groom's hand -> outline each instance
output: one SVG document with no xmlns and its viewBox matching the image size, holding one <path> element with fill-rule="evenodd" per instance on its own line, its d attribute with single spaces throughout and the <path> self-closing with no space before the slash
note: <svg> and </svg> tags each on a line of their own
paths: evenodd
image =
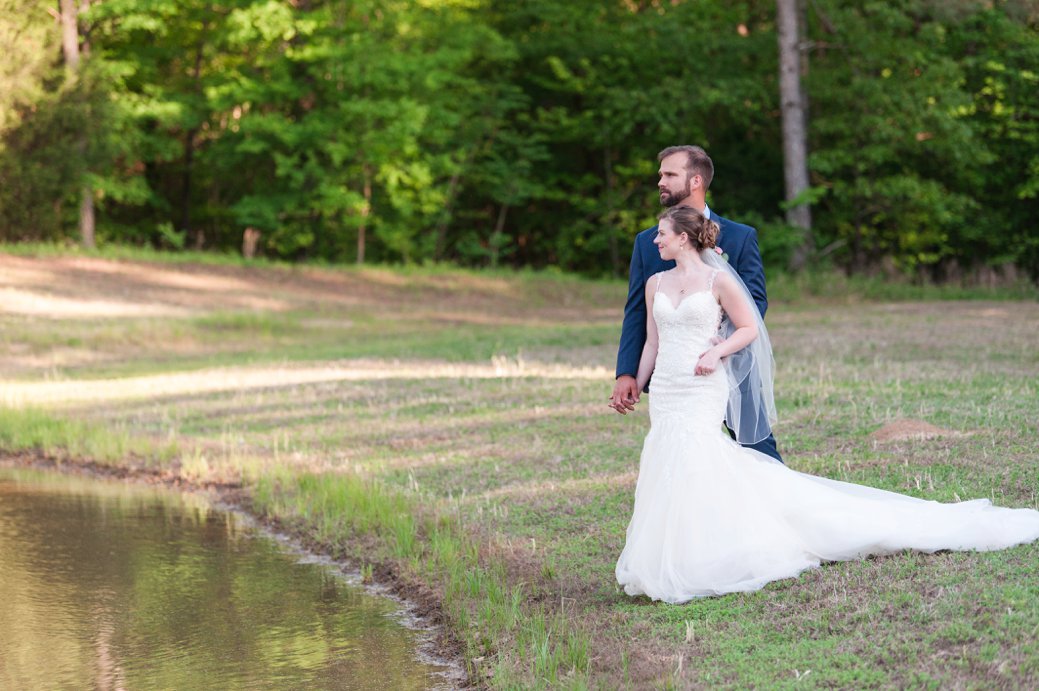
<svg viewBox="0 0 1039 691">
<path fill-rule="evenodd" d="M 639 393 L 635 378 L 629 375 L 623 375 L 617 378 L 613 392 L 610 398 L 609 406 L 621 414 L 624 414 L 635 409 L 635 404 L 639 403 Z"/>
</svg>

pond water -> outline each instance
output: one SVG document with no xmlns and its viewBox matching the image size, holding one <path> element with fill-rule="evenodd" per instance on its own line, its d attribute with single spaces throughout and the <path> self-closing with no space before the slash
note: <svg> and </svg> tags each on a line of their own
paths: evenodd
<svg viewBox="0 0 1039 691">
<path fill-rule="evenodd" d="M 418 659 L 422 633 L 403 625 L 399 604 L 373 596 L 324 565 L 306 559 L 261 533 L 239 514 L 218 510 L 202 497 L 124 483 L 0 468 L 0 689 L 88 688 L 109 689 L 418 689 L 454 687 L 449 667 Z"/>
</svg>

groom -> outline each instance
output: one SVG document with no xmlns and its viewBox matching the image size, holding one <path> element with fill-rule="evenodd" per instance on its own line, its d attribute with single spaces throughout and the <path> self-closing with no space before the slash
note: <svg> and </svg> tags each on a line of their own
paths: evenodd
<svg viewBox="0 0 1039 691">
<path fill-rule="evenodd" d="M 721 230 L 717 243 L 745 284 L 763 318 L 767 308 L 767 301 L 764 271 L 754 228 L 725 219 L 712 212 L 706 205 L 706 193 L 713 178 L 714 165 L 704 149 L 698 146 L 683 145 L 667 147 L 658 154 L 660 202 L 665 207 L 690 206 L 718 224 Z M 662 261 L 653 242 L 658 227 L 654 226 L 636 235 L 630 266 L 629 287 L 617 359 L 616 384 L 610 399 L 610 406 L 623 415 L 632 410 L 640 397 L 635 378 L 646 337 L 647 308 L 645 298 L 645 283 L 653 274 L 675 267 L 675 261 Z M 767 438 L 755 444 L 747 446 L 781 461 L 774 436 L 770 434 Z"/>
</svg>

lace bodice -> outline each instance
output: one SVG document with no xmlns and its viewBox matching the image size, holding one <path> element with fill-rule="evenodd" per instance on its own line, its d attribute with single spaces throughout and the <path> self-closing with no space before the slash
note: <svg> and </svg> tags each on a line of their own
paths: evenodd
<svg viewBox="0 0 1039 691">
<path fill-rule="evenodd" d="M 691 345 L 709 344 L 710 340 L 718 331 L 721 313 L 721 308 L 711 290 L 707 289 L 689 294 L 679 301 L 677 306 L 673 305 L 667 294 L 658 291 L 654 300 L 653 314 L 656 321 L 661 347 L 666 343 L 670 347 L 681 347 L 682 344 Z"/>
<path fill-rule="evenodd" d="M 658 352 L 650 390 L 650 412 L 654 422 L 660 421 L 663 415 L 680 415 L 687 424 L 703 424 L 716 427 L 722 420 L 728 396 L 728 383 L 722 366 L 710 376 L 695 376 L 695 367 L 700 355 L 711 347 L 711 339 L 717 334 L 721 316 L 721 308 L 710 287 L 687 295 L 675 305 L 667 294 L 658 290 L 654 296 L 653 312 L 659 339 Z"/>
</svg>

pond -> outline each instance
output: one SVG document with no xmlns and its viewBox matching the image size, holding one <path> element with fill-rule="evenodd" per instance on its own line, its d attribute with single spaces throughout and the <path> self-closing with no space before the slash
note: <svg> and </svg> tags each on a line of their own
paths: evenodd
<svg viewBox="0 0 1039 691">
<path fill-rule="evenodd" d="M 407 626 L 399 604 L 372 595 L 328 566 L 304 557 L 256 529 L 244 515 L 217 509 L 201 496 L 119 482 L 0 467 L 0 688 L 193 689 L 409 689 L 450 688 L 458 682 L 450 667 L 419 656 L 424 633 Z"/>
</svg>

